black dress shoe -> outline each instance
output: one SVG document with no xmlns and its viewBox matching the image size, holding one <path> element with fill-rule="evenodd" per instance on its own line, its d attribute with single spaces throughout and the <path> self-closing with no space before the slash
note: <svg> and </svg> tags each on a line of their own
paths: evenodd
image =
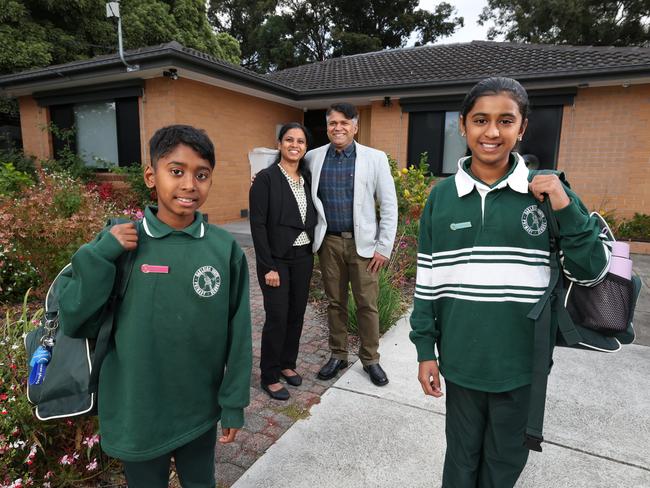
<svg viewBox="0 0 650 488">
<path fill-rule="evenodd" d="M 281 372 L 281 376 L 286 380 L 287 384 L 288 384 L 295 387 L 300 386 L 302 383 L 302 377 L 294 370 L 295 375 L 289 376 Z"/>
<path fill-rule="evenodd" d="M 362 367 L 363 370 L 368 373 L 372 383 L 378 386 L 382 386 L 387 385 L 389 381 L 385 372 L 380 365 L 377 363 Z"/>
<path fill-rule="evenodd" d="M 288 400 L 290 397 L 289 391 L 283 387 L 279 390 L 275 391 L 271 390 L 268 386 L 262 383 L 261 387 L 272 399 L 284 401 Z"/>
<path fill-rule="evenodd" d="M 328 380 L 334 378 L 337 374 L 339 370 L 345 369 L 348 365 L 347 361 L 334 358 L 330 358 L 328 362 L 321 368 L 317 375 L 318 378 L 322 380 Z"/>
</svg>

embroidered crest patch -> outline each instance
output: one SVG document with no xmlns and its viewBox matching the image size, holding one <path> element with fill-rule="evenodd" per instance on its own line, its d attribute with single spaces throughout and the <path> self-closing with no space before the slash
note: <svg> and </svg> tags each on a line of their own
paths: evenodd
<svg viewBox="0 0 650 488">
<path fill-rule="evenodd" d="M 211 266 L 203 266 L 196 271 L 193 278 L 193 286 L 196 293 L 202 297 L 212 297 L 218 292 L 221 282 L 221 278 L 217 270 Z"/>
<path fill-rule="evenodd" d="M 543 211 L 539 209 L 537 205 L 531 205 L 524 210 L 521 218 L 522 226 L 527 233 L 532 236 L 539 236 L 547 229 L 547 221 Z"/>
</svg>

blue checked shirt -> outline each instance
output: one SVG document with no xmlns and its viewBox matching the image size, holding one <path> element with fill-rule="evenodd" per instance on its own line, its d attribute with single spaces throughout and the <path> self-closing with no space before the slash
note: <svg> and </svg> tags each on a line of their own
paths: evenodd
<svg viewBox="0 0 650 488">
<path fill-rule="evenodd" d="M 331 145 L 328 149 L 321 172 L 318 191 L 318 195 L 323 204 L 325 217 L 327 222 L 327 230 L 335 232 L 353 232 L 353 209 L 354 181 L 356 154 L 354 141 L 340 153 Z"/>
</svg>

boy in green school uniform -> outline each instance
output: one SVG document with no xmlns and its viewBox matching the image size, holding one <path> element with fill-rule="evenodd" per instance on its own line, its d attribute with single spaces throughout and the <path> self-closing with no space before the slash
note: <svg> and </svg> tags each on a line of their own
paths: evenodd
<svg viewBox="0 0 650 488">
<path fill-rule="evenodd" d="M 173 457 L 183 488 L 211 488 L 215 487 L 214 466 L 216 423 L 221 420 L 223 435 L 218 442 L 231 443 L 244 422 L 243 409 L 248 405 L 252 359 L 248 269 L 245 255 L 229 233 L 205 222 L 198 209 L 208 197 L 215 161 L 213 145 L 204 132 L 189 126 L 176 125 L 159 129 L 150 140 L 151 163 L 143 172 L 147 186 L 157 191 L 158 205 L 147 208 L 141 224 L 128 223 L 114 226 L 101 232 L 92 242 L 81 247 L 72 258 L 73 275 L 64 285 L 60 299 L 60 320 L 66 335 L 78 337 L 96 337 L 98 330 L 87 325 L 88 319 L 98 312 L 109 299 L 116 275 L 116 261 L 126 251 L 137 252 L 125 296 L 117 308 L 113 344 L 104 361 L 99 378 L 98 409 L 102 448 L 106 453 L 123 461 L 129 488 L 168 487 L 170 462 Z"/>
</svg>

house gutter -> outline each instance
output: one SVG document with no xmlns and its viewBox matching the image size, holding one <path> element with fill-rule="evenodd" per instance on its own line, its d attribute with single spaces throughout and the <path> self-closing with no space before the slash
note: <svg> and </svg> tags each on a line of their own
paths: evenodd
<svg viewBox="0 0 650 488">
<path fill-rule="evenodd" d="M 104 57 L 34 70 L 0 77 L 0 91 L 9 96 L 17 96 L 31 94 L 40 90 L 58 90 L 56 84 L 60 81 L 60 88 L 91 83 L 95 79 L 105 82 L 106 77 L 124 80 L 158 77 L 157 71 L 174 67 L 194 72 L 280 97 L 292 102 L 342 99 L 355 97 L 414 96 L 425 96 L 429 94 L 455 95 L 467 92 L 480 78 L 472 78 L 427 82 L 388 84 L 373 86 L 308 90 L 297 89 L 223 61 L 218 60 L 197 51 L 187 49 L 174 41 L 160 46 L 127 52 L 121 56 L 116 54 Z M 540 89 L 570 87 L 587 87 L 594 83 L 601 84 L 627 82 L 650 78 L 650 67 L 645 64 L 626 68 L 620 68 L 614 73 L 603 69 L 564 73 L 548 73 L 530 74 L 506 73 L 502 75 L 518 79 L 528 89 Z M 129 73 L 122 63 L 127 62 L 140 64 L 139 73 Z"/>
<path fill-rule="evenodd" d="M 131 79 L 145 77 L 148 71 L 168 68 L 175 65 L 192 71 L 198 69 L 202 73 L 263 91 L 295 100 L 299 92 L 280 84 L 266 80 L 261 76 L 225 62 L 220 62 L 202 57 L 182 50 L 180 44 L 173 42 L 156 48 L 127 53 L 122 56 L 116 54 L 100 59 L 94 59 L 63 65 L 58 65 L 0 77 L 0 91 L 9 96 L 19 96 L 23 94 L 30 94 L 46 86 L 49 91 L 57 88 L 51 82 L 70 85 L 75 82 L 91 83 L 93 79 L 104 79 L 108 76 L 119 76 L 123 79 Z M 123 66 L 123 62 L 139 65 L 139 72 L 131 72 Z"/>
</svg>

